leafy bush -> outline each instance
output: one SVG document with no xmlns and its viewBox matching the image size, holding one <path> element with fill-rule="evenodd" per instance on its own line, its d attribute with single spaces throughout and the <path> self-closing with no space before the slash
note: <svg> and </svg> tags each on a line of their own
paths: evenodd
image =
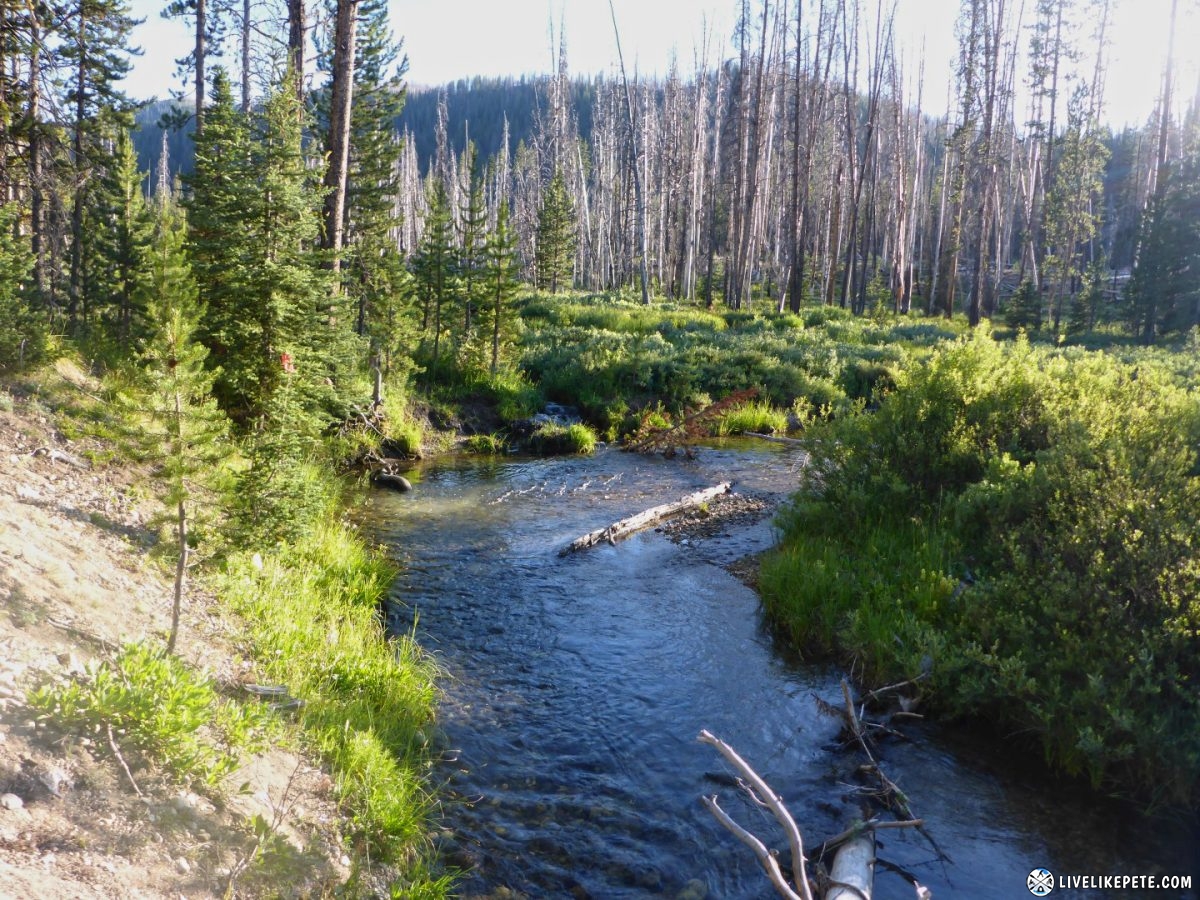
<svg viewBox="0 0 1200 900">
<path fill-rule="evenodd" d="M 1002 727 L 1038 737 L 1049 760 L 1096 782 L 1136 786 L 1154 801 L 1200 801 L 1200 697 L 1191 681 L 1200 669 L 1200 404 L 1195 393 L 1173 383 L 1170 373 L 1144 362 L 1135 369 L 1102 355 L 1031 348 L 1026 340 L 1002 347 L 980 333 L 897 375 L 897 389 L 884 397 L 877 413 L 835 422 L 814 444 L 805 493 L 786 520 L 784 549 L 763 569 L 764 593 L 773 612 L 801 641 L 857 657 L 875 678 L 913 677 L 927 663 L 935 699 L 950 713 L 982 716 Z"/>
<path fill-rule="evenodd" d="M 162 766 L 182 782 L 200 781 L 212 788 L 238 765 L 240 751 L 251 751 L 260 745 L 266 722 L 260 711 L 219 697 L 211 681 L 189 669 L 177 658 L 140 643 L 123 645 L 112 660 L 89 666 L 85 677 L 65 683 L 45 686 L 29 694 L 30 706 L 67 729 L 95 735 L 97 747 L 108 746 L 109 733 L 124 754 L 135 752 L 148 762 Z"/>
</svg>

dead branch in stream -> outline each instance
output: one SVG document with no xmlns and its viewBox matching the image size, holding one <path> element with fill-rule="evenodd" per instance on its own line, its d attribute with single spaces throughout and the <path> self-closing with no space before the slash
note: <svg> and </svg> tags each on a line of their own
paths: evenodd
<svg viewBox="0 0 1200 900">
<path fill-rule="evenodd" d="M 560 551 L 559 555 L 564 556 L 574 552 L 592 547 L 602 542 L 613 544 L 626 537 L 661 520 L 706 503 L 718 496 L 729 492 L 731 486 L 727 481 L 686 496 L 675 502 L 654 507 L 637 514 L 618 521 L 604 528 L 598 529 L 578 538 Z"/>
<path fill-rule="evenodd" d="M 841 687 L 845 706 L 840 711 L 821 701 L 817 706 L 824 712 L 834 712 L 842 717 L 847 731 L 867 758 L 868 763 L 859 768 L 860 772 L 875 781 L 877 786 L 872 789 L 865 788 L 861 789 L 887 809 L 897 812 L 903 816 L 900 827 L 915 827 L 926 839 L 941 860 L 950 860 L 924 826 L 924 821 L 913 813 L 907 796 L 884 772 L 872 750 L 861 713 L 856 708 L 848 681 L 843 678 Z"/>
<path fill-rule="evenodd" d="M 876 831 L 890 829 L 916 829 L 927 839 L 942 861 L 949 859 L 926 830 L 924 820 L 914 816 L 907 797 L 883 771 L 866 729 L 878 724 L 864 720 L 865 706 L 860 710 L 855 703 L 847 680 L 841 684 L 844 706 L 840 708 L 815 697 L 819 710 L 843 721 L 845 730 L 868 761 L 858 769 L 876 783 L 871 789 L 856 789 L 875 803 L 904 817 L 897 820 L 881 820 L 864 807 L 864 820 L 817 845 L 818 850 L 806 859 L 800 830 L 782 800 L 733 748 L 703 730 L 697 739 L 716 748 L 738 774 L 734 782 L 757 807 L 770 811 L 787 836 L 793 866 L 790 881 L 779 864 L 778 853 L 734 820 L 718 803 L 716 795 L 701 798 L 707 809 L 728 830 L 754 852 L 776 892 L 789 900 L 863 900 L 872 900 L 875 864 L 898 871 L 913 887 L 918 900 L 930 900 L 933 894 L 912 875 L 876 857 Z M 892 685 L 876 694 L 901 686 Z M 825 867 L 832 853 L 832 861 Z"/>
<path fill-rule="evenodd" d="M 703 729 L 698 737 L 700 742 L 714 746 L 745 780 L 738 783 L 756 804 L 770 810 L 785 831 L 791 849 L 794 885 L 789 885 L 780 870 L 775 854 L 759 840 L 732 820 L 718 805 L 715 795 L 704 798 L 704 803 L 723 825 L 754 850 L 776 889 L 782 897 L 809 900 L 814 900 L 808 881 L 803 850 L 803 841 L 798 827 L 781 799 L 754 770 L 728 745 Z"/>
</svg>

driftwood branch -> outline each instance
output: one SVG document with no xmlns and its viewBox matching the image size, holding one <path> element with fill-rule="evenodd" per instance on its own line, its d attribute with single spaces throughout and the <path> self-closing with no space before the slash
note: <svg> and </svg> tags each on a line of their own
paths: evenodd
<svg viewBox="0 0 1200 900">
<path fill-rule="evenodd" d="M 886 775 L 871 751 L 861 719 L 856 710 L 848 681 L 843 679 L 841 685 L 845 705 L 843 713 L 848 729 L 856 740 L 869 761 L 862 769 L 876 778 L 879 785 L 878 797 L 887 807 L 899 811 L 911 825 L 921 833 L 941 859 L 949 861 L 950 857 L 942 849 L 924 826 L 923 821 L 912 811 L 907 797 L 897 784 Z"/>
<path fill-rule="evenodd" d="M 802 838 L 798 827 L 781 799 L 747 762 L 740 757 L 733 748 L 703 729 L 698 737 L 699 742 L 713 746 L 734 767 L 753 790 L 754 794 L 764 802 L 783 828 L 787 836 L 792 854 L 793 878 L 803 900 L 813 900 L 808 883 Z M 712 810 L 713 804 L 706 804 Z M 764 866 L 770 872 L 770 867 Z"/>
<path fill-rule="evenodd" d="M 63 462 L 78 469 L 87 470 L 91 468 L 90 462 L 74 455 L 57 449 L 43 446 L 35 449 L 28 454 L 31 456 L 37 457 L 44 456 L 53 462 Z"/>
<path fill-rule="evenodd" d="M 823 857 L 830 851 L 858 836 L 879 830 L 906 828 L 919 828 L 924 826 L 924 819 L 918 819 L 895 821 L 883 821 L 873 818 L 865 822 L 860 822 L 837 835 L 826 840 L 821 844 L 820 849 L 816 856 Z"/>
<path fill-rule="evenodd" d="M 825 900 L 848 900 L 852 897 L 858 897 L 864 900 L 871 900 L 873 885 L 873 875 L 875 856 L 875 838 L 873 833 L 867 832 L 853 837 L 843 845 L 835 856 L 830 871 L 831 889 L 825 894 Z"/>
<path fill-rule="evenodd" d="M 614 543 L 661 520 L 698 506 L 728 492 L 731 486 L 727 481 L 686 496 L 675 502 L 654 507 L 600 529 L 591 532 L 577 539 L 559 552 L 561 556 L 592 547 L 602 542 Z"/>
<path fill-rule="evenodd" d="M 779 866 L 776 855 L 771 851 L 754 835 L 745 829 L 729 816 L 719 805 L 715 795 L 701 798 L 705 805 L 719 822 L 755 853 L 777 892 L 787 900 L 812 900 L 810 892 L 799 894 L 788 884 Z"/>
</svg>

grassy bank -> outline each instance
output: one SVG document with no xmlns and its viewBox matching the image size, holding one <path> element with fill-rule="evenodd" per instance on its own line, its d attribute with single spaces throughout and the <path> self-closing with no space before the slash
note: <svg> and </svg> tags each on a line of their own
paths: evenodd
<svg viewBox="0 0 1200 900">
<path fill-rule="evenodd" d="M 448 883 L 427 875 L 425 831 L 433 800 L 427 780 L 429 765 L 427 729 L 432 726 L 435 706 L 434 668 L 411 637 L 385 638 L 379 608 L 394 577 L 394 568 L 346 525 L 327 519 L 301 538 L 256 557 L 249 550 L 232 554 L 215 582 L 219 594 L 240 617 L 243 639 L 251 648 L 263 678 L 286 686 L 292 695 L 305 699 L 298 718 L 307 738 L 331 767 L 340 799 L 349 818 L 352 842 L 360 860 L 399 863 L 404 874 L 393 888 L 395 897 L 443 897 Z"/>
<path fill-rule="evenodd" d="M 973 717 L 1040 747 L 1051 763 L 1103 786 L 1136 794 L 1149 802 L 1196 803 L 1200 798 L 1200 698 L 1194 680 L 1200 669 L 1200 456 L 1200 399 L 1167 368 L 1144 356 L 1135 367 L 1107 355 L 994 342 L 981 333 L 936 352 L 925 365 L 902 370 L 877 411 L 834 422 L 815 434 L 804 489 L 782 520 L 785 535 L 781 548 L 763 567 L 761 586 L 770 613 L 803 647 L 856 660 L 871 681 L 922 677 L 932 703 L 950 714 Z"/>
</svg>

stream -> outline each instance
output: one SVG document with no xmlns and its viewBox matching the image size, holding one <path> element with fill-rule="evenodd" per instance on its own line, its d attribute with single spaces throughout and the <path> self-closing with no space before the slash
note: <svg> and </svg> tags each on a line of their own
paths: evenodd
<svg viewBox="0 0 1200 900">
<path fill-rule="evenodd" d="M 730 526 L 714 537 L 676 542 L 650 529 L 622 543 L 559 558 L 559 549 L 583 533 L 700 488 L 731 479 L 738 491 L 781 499 L 795 487 L 804 456 L 794 448 L 733 443 L 700 451 L 696 460 L 667 460 L 605 449 L 588 458 L 437 459 L 409 473 L 413 494 L 372 493 L 365 514 L 366 530 L 404 566 L 389 603 L 389 628 L 415 632 L 443 668 L 443 850 L 451 864 L 471 868 L 459 884 L 460 897 L 601 898 L 766 898 L 775 896 L 751 852 L 721 827 L 700 804 L 701 795 L 719 793 L 724 808 L 773 847 L 787 847 L 769 814 L 743 802 L 717 752 L 695 741 L 704 727 L 731 743 L 785 799 L 809 842 L 838 833 L 859 816 L 858 802 L 849 795 L 859 757 L 835 744 L 839 722 L 820 713 L 813 696 L 840 705 L 839 670 L 800 661 L 775 641 L 762 619 L 758 597 L 723 567 L 774 542 L 770 521 Z M 881 832 L 879 856 L 916 874 L 937 898 L 1027 898 L 1026 878 L 1035 867 L 1066 875 L 1193 874 L 1193 889 L 1152 892 L 1162 898 L 1200 898 L 1200 831 L 1191 819 L 1147 820 L 1123 806 L 1012 759 L 1004 743 L 918 723 L 909 742 L 884 744 L 881 762 L 952 862 L 939 862 L 927 840 L 910 830 Z M 913 888 L 897 874 L 877 872 L 876 898 L 913 900 Z M 1145 891 L 1056 889 L 1053 897 L 1136 897 Z"/>
</svg>

